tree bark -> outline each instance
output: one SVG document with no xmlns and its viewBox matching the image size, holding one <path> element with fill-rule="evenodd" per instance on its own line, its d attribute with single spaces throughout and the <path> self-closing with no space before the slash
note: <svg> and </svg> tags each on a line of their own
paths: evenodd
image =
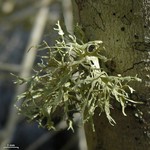
<svg viewBox="0 0 150 150">
<path fill-rule="evenodd" d="M 132 83 L 132 85 L 136 91 L 132 96 L 133 100 L 137 100 L 144 101 L 144 104 L 140 106 L 129 107 L 126 109 L 127 117 L 124 117 L 118 107 L 114 106 L 115 109 L 112 111 L 112 115 L 115 119 L 117 123 L 114 127 L 109 124 L 106 118 L 103 113 L 100 117 L 97 109 L 95 113 L 94 120 L 96 132 L 93 132 L 89 124 L 85 124 L 85 129 L 88 146 L 89 150 L 148 150 L 150 145 L 149 134 L 150 134 L 149 127 L 150 129 L 149 122 L 150 124 L 149 115 L 149 101 L 148 101 L 150 94 L 150 79 L 149 75 L 150 71 L 150 66 L 149 61 L 150 55 L 149 53 L 150 45 L 145 39 L 145 35 L 147 35 L 148 29 L 145 21 L 143 0 L 77 0 L 73 0 L 74 12 L 75 23 L 79 23 L 83 27 L 87 40 L 103 40 L 106 50 L 106 54 L 108 58 L 112 58 L 111 63 L 107 64 L 108 69 L 110 70 L 112 75 L 121 74 L 122 76 L 129 75 L 133 76 L 137 75 L 142 79 L 142 83 Z"/>
</svg>

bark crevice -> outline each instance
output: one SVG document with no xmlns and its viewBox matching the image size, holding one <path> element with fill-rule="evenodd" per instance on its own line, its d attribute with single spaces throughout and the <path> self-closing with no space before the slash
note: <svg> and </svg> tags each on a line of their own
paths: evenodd
<svg viewBox="0 0 150 150">
<path fill-rule="evenodd" d="M 145 62 L 146 61 L 141 61 L 139 62 L 133 63 L 133 65 L 122 72 L 123 73 L 125 73 L 134 69 L 135 67 L 136 66 Z"/>
</svg>

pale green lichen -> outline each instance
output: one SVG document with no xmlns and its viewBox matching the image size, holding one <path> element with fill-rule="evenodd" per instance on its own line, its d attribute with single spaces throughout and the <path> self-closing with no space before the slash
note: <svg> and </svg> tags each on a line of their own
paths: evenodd
<svg viewBox="0 0 150 150">
<path fill-rule="evenodd" d="M 33 76 L 29 80 L 18 77 L 18 83 L 23 84 L 27 83 L 28 87 L 25 92 L 18 96 L 19 100 L 23 98 L 24 100 L 22 104 L 20 112 L 24 114 L 28 119 L 32 120 L 36 120 L 40 125 L 49 129 L 54 129 L 55 127 L 53 119 L 58 115 L 64 120 L 68 123 L 68 128 L 72 128 L 73 120 L 73 116 L 71 115 L 75 112 L 80 112 L 82 117 L 82 122 L 91 121 L 93 126 L 92 119 L 96 109 L 98 109 L 100 113 L 104 111 L 111 125 L 115 125 L 115 120 L 111 116 L 110 109 L 112 108 L 110 100 L 116 100 L 121 104 L 122 108 L 122 113 L 126 115 L 124 110 L 126 105 L 126 101 L 134 102 L 129 97 L 126 91 L 131 92 L 135 91 L 127 84 L 131 81 L 140 81 L 140 78 L 128 76 L 124 77 L 120 75 L 116 76 L 109 76 L 104 68 L 102 68 L 98 60 L 101 62 L 106 62 L 108 59 L 100 53 L 104 50 L 104 46 L 102 41 L 91 41 L 87 43 L 77 42 L 76 37 L 72 35 L 65 35 L 58 21 L 57 28 L 55 28 L 60 36 L 60 40 L 56 40 L 55 46 L 51 47 L 44 41 L 44 48 L 43 49 L 47 50 L 47 55 L 42 57 L 41 63 L 38 63 L 38 68 Z"/>
</svg>

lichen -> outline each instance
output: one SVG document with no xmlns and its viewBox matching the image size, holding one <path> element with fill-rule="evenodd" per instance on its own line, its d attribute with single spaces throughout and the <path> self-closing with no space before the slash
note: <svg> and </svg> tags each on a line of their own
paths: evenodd
<svg viewBox="0 0 150 150">
<path fill-rule="evenodd" d="M 35 73 L 30 79 L 25 79 L 17 76 L 17 83 L 22 84 L 27 84 L 28 86 L 25 92 L 18 96 L 18 100 L 24 99 L 21 108 L 19 108 L 19 112 L 26 116 L 29 120 L 36 120 L 40 126 L 45 127 L 49 129 L 55 129 L 54 118 L 58 115 L 64 120 L 68 123 L 68 128 L 73 129 L 73 113 L 78 112 L 81 114 L 82 119 L 82 123 L 89 121 L 91 122 L 94 130 L 94 127 L 92 119 L 94 115 L 96 109 L 99 109 L 99 112 L 105 112 L 107 118 L 110 124 L 113 125 L 117 122 L 111 117 L 111 113 L 110 109 L 113 108 L 110 101 L 114 100 L 118 102 L 122 107 L 122 113 L 126 116 L 125 109 L 127 102 L 136 103 L 129 98 L 128 92 L 134 92 L 133 88 L 129 86 L 129 82 L 134 81 L 141 81 L 137 76 L 133 77 L 129 76 L 122 77 L 121 75 L 114 76 L 108 75 L 107 71 L 102 66 L 100 62 L 105 62 L 108 60 L 102 53 L 105 49 L 103 42 L 99 40 L 95 41 L 90 41 L 86 43 L 76 39 L 75 35 L 65 35 L 58 21 L 57 28 L 53 28 L 59 33 L 60 39 L 56 40 L 56 44 L 51 47 L 45 42 L 43 42 L 42 47 L 43 50 L 47 50 L 46 56 L 41 56 L 41 63 L 38 63 L 38 68 Z"/>
</svg>

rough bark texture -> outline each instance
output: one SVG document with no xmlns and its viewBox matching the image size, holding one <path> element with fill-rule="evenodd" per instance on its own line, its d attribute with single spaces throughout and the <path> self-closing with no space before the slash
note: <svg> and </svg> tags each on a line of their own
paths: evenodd
<svg viewBox="0 0 150 150">
<path fill-rule="evenodd" d="M 149 54 L 150 44 L 145 42 L 145 36 L 148 30 L 146 29 L 148 28 L 145 22 L 144 15 L 143 0 L 73 0 L 74 6 L 75 23 L 77 22 L 82 26 L 86 36 L 87 40 L 101 40 L 104 42 L 106 49 L 106 55 L 112 59 L 111 63 L 107 66 L 111 71 L 112 74 L 116 74 L 129 75 L 135 76 L 137 74 L 143 80 L 142 83 L 132 83 L 137 92 L 138 93 L 133 95 L 133 100 L 141 100 L 145 102 L 145 104 L 141 106 L 134 107 L 130 107 L 126 109 L 127 117 L 124 117 L 119 109 L 115 108 L 112 113 L 112 114 L 118 124 L 113 127 L 109 124 L 105 116 L 103 115 L 99 117 L 98 112 L 99 111 L 95 112 L 95 117 L 94 119 L 96 132 L 93 133 L 89 124 L 85 125 L 86 134 L 89 150 L 148 150 L 150 145 L 149 144 L 150 132 L 148 128 L 149 120 L 149 103 L 148 99 L 150 95 L 150 79 L 149 75 L 150 73 Z"/>
</svg>

